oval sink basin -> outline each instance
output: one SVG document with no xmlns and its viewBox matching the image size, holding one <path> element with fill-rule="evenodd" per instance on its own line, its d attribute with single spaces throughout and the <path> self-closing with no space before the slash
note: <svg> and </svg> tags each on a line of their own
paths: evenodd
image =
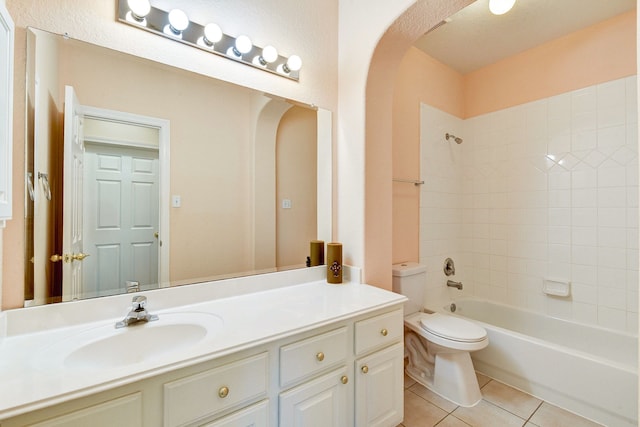
<svg viewBox="0 0 640 427">
<path fill-rule="evenodd" d="M 58 361 L 66 368 L 79 369 L 96 368 L 100 369 L 120 367 L 160 359 L 180 352 L 187 351 L 213 337 L 223 327 L 223 320 L 218 316 L 207 313 L 183 313 L 161 313 L 158 320 L 144 323 L 140 323 L 117 329 L 111 324 L 84 331 L 56 344 L 48 352 L 50 361 Z"/>
</svg>

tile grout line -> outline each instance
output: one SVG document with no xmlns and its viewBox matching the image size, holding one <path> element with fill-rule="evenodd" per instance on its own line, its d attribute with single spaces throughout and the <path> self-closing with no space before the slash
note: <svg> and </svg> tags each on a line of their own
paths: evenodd
<svg viewBox="0 0 640 427">
<path fill-rule="evenodd" d="M 535 414 L 545 402 L 543 399 L 540 403 L 527 419 L 523 425 L 523 426 L 530 422 L 530 421 L 533 417 Z"/>
</svg>

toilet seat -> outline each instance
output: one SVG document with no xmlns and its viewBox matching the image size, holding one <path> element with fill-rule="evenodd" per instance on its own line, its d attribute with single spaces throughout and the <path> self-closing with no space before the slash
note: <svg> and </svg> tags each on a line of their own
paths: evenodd
<svg viewBox="0 0 640 427">
<path fill-rule="evenodd" d="M 428 332 L 438 337 L 448 340 L 464 343 L 476 343 L 484 341 L 487 337 L 487 333 L 485 329 L 467 320 L 445 314 L 435 313 L 422 315 L 419 322 L 421 327 Z"/>
</svg>

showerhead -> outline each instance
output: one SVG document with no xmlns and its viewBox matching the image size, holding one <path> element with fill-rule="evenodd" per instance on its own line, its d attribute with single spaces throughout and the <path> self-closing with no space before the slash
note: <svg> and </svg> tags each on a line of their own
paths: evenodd
<svg viewBox="0 0 640 427">
<path fill-rule="evenodd" d="M 447 142 L 451 137 L 457 144 L 461 144 L 463 141 L 463 139 L 452 134 L 446 133 L 446 135 L 445 135 Z"/>
</svg>

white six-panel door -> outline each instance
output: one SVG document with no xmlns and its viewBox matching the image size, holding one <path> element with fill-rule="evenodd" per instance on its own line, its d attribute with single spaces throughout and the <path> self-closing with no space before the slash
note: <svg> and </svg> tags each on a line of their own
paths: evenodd
<svg viewBox="0 0 640 427">
<path fill-rule="evenodd" d="M 85 226 L 85 249 L 91 253 L 91 258 L 85 259 L 85 292 L 97 295 L 106 295 L 123 292 L 126 281 L 138 281 L 141 287 L 158 284 L 158 239 L 159 221 L 158 178 L 159 166 L 157 150 L 87 143 L 85 155 L 85 196 L 84 200 Z"/>
</svg>

